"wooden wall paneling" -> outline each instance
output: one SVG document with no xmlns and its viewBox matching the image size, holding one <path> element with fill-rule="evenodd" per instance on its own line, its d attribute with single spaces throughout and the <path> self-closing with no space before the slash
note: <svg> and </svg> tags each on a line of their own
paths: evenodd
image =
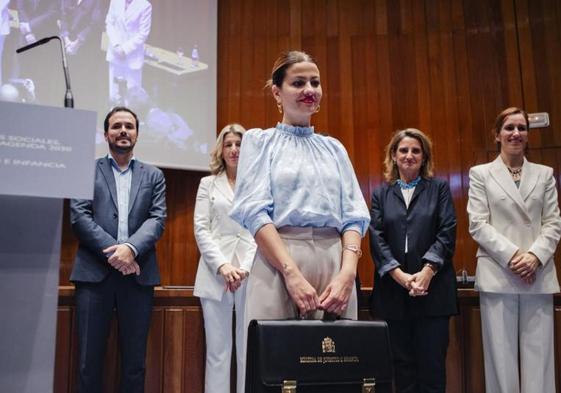
<svg viewBox="0 0 561 393">
<path fill-rule="evenodd" d="M 270 70 L 274 61 L 268 57 L 268 43 L 270 40 L 270 35 L 271 21 L 265 18 L 255 18 L 253 15 L 254 23 L 254 33 L 253 38 L 254 52 L 252 58 L 252 65 L 250 73 L 252 79 L 251 84 L 251 101 L 252 105 L 247 112 L 243 114 L 248 121 L 251 120 L 252 127 L 257 126 L 264 128 L 275 125 L 273 123 L 267 123 L 266 110 L 273 103 L 271 98 L 265 95 L 264 86 L 269 77 Z M 268 2 L 257 1 L 255 12 L 259 15 L 267 15 Z"/>
<path fill-rule="evenodd" d="M 471 106 L 471 87 L 469 77 L 469 70 L 464 11 L 462 0 L 453 0 L 451 12 L 452 26 L 453 54 L 455 65 L 455 75 L 457 114 L 457 122 L 450 131 L 457 133 L 459 149 L 458 156 L 461 164 L 457 170 L 449 174 L 451 191 L 454 199 L 457 218 L 456 252 L 454 258 L 455 270 L 467 269 L 470 274 L 475 273 L 473 260 L 476 252 L 476 246 L 468 232 L 468 219 L 466 211 L 469 182 L 468 170 L 476 161 L 475 152 L 478 148 L 471 134 L 474 132 L 473 123 L 473 114 Z"/>
<path fill-rule="evenodd" d="M 163 356 L 164 362 L 162 392 L 171 393 L 198 393 L 203 391 L 204 381 L 204 333 L 202 321 L 202 313 L 199 307 L 167 307 L 164 312 L 163 347 Z"/>
<path fill-rule="evenodd" d="M 186 368 L 185 355 L 186 357 L 185 344 L 185 321 L 183 308 L 167 308 L 164 313 L 164 362 L 166 366 L 163 371 L 163 378 L 162 391 L 172 393 L 182 393 L 187 391 L 184 385 L 183 375 Z"/>
<path fill-rule="evenodd" d="M 204 391 L 205 347 L 204 327 L 201 308 L 190 306 L 185 308 L 183 314 L 184 322 L 184 344 L 185 368 L 183 374 L 183 380 L 184 386 L 190 387 L 183 392 L 187 393 L 199 393 Z"/>
<path fill-rule="evenodd" d="M 519 29 L 522 73 L 524 77 L 524 91 L 526 102 L 526 107 L 530 112 L 537 111 L 545 111 L 550 113 L 551 128 L 536 130 L 530 134 L 530 142 L 532 146 L 560 146 L 561 138 L 558 133 L 561 116 L 561 104 L 557 98 L 558 92 L 561 87 L 561 74 L 559 70 L 561 66 L 561 30 L 559 26 L 561 19 L 561 5 L 556 1 L 538 1 L 534 2 L 516 1 L 517 13 L 520 17 Z"/>
<path fill-rule="evenodd" d="M 220 17 L 218 26 L 219 36 L 219 47 L 225 51 L 218 53 L 218 63 L 219 75 L 226 74 L 227 79 L 217 81 L 217 94 L 219 103 L 224 103 L 224 107 L 219 109 L 218 125 L 224 126 L 229 119 L 239 117 L 241 113 L 240 109 L 241 101 L 240 83 L 242 71 L 241 66 L 240 59 L 242 55 L 242 25 L 241 21 L 242 15 L 242 8 L 238 2 L 234 1 L 221 1 L 218 7 Z"/>
<path fill-rule="evenodd" d="M 164 333 L 165 311 L 164 307 L 155 307 L 152 312 L 150 330 L 147 345 L 145 393 L 158 393 L 163 392 L 162 387 L 162 372 L 164 368 Z"/>
<path fill-rule="evenodd" d="M 290 0 L 289 13 L 290 17 L 289 22 L 290 29 L 289 42 L 290 49 L 297 48 L 295 49 L 302 48 L 302 30 L 303 26 L 302 15 L 302 0 Z"/>
<path fill-rule="evenodd" d="M 161 285 L 193 285 L 199 258 L 199 254 L 194 235 L 193 215 L 197 189 L 201 178 L 209 173 L 194 171 L 188 171 L 165 169 L 164 173 L 166 177 L 166 193 L 168 213 L 164 234 L 157 244 L 157 253 L 161 274 Z"/>
</svg>

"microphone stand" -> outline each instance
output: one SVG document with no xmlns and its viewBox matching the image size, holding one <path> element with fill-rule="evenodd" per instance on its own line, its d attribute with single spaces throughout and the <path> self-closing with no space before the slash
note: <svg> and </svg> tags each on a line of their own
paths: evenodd
<svg viewBox="0 0 561 393">
<path fill-rule="evenodd" d="M 17 49 L 16 53 L 20 53 L 26 51 L 35 47 L 46 43 L 53 39 L 57 39 L 60 44 L 62 59 L 62 63 L 65 81 L 66 89 L 64 100 L 64 107 L 69 108 L 74 108 L 74 102 L 73 95 L 71 89 L 70 77 L 69 72 L 66 55 L 65 47 L 62 39 L 57 35 L 54 36 L 46 37 L 36 41 L 23 47 Z"/>
</svg>

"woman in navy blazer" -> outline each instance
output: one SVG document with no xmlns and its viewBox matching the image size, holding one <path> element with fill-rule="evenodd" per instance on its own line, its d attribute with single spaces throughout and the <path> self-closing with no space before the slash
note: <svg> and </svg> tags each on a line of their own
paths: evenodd
<svg viewBox="0 0 561 393">
<path fill-rule="evenodd" d="M 385 169 L 386 182 L 373 191 L 372 199 L 370 235 L 371 251 L 376 267 L 371 305 L 371 311 L 377 317 L 387 320 L 391 339 L 397 392 L 445 392 L 446 384 L 445 362 L 449 333 L 449 316 L 457 313 L 456 284 L 452 259 L 455 247 L 456 217 L 449 187 L 444 180 L 433 178 L 432 147 L 430 139 L 421 131 L 411 128 L 396 132 L 386 148 Z"/>
</svg>

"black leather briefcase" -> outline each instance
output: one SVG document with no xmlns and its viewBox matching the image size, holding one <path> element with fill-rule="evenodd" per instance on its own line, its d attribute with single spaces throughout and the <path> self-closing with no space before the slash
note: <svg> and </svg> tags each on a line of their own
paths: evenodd
<svg viewBox="0 0 561 393">
<path fill-rule="evenodd" d="M 252 320 L 249 326 L 245 393 L 361 393 L 392 393 L 392 363 L 387 323 L 378 321 L 358 321 L 342 320 L 329 322 L 310 320 L 303 321 L 289 320 L 276 321 L 266 320 Z"/>
</svg>

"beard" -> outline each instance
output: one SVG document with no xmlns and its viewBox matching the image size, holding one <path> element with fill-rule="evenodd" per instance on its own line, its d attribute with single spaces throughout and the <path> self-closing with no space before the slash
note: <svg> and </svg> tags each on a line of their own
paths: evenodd
<svg viewBox="0 0 561 393">
<path fill-rule="evenodd" d="M 122 146 L 117 143 L 113 142 L 109 142 L 109 149 L 114 152 L 124 154 L 122 153 L 127 153 L 131 152 L 134 148 L 135 144 L 130 140 L 129 139 L 130 144 L 126 146 Z"/>
</svg>

